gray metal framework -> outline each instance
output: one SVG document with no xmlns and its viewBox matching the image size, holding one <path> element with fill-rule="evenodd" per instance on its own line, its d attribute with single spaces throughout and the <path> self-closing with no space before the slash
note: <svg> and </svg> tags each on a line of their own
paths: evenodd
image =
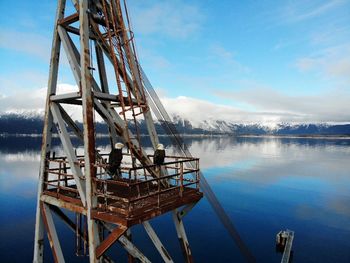
<svg viewBox="0 0 350 263">
<path fill-rule="evenodd" d="M 142 262 L 151 262 L 132 242 L 130 227 L 138 222 L 142 224 L 151 240 L 165 262 L 173 262 L 172 258 L 161 242 L 148 220 L 172 210 L 175 227 L 187 263 L 193 261 L 191 252 L 182 219 L 202 196 L 199 190 L 199 166 L 188 170 L 184 166 L 184 162 L 198 163 L 198 159 L 175 159 L 160 169 L 154 166 L 151 158 L 142 147 L 137 126 L 137 118 L 144 118 L 146 125 L 154 149 L 159 142 L 151 112 L 148 105 L 149 99 L 144 90 L 144 74 L 139 65 L 134 47 L 132 30 L 130 28 L 126 6 L 121 4 L 119 0 L 72 0 L 76 12 L 70 15 L 65 14 L 66 0 L 58 0 L 51 54 L 39 177 L 33 262 L 38 263 L 43 262 L 44 232 L 47 234 L 55 262 L 65 262 L 59 238 L 52 215 L 53 212 L 72 230 L 79 236 L 78 242 L 87 243 L 90 262 L 114 262 L 105 253 L 115 242 L 119 242 L 128 253 L 130 262 L 136 259 Z M 100 175 L 106 172 L 106 159 L 96 150 L 95 137 L 95 116 L 96 112 L 108 124 L 111 145 L 121 140 L 126 144 L 133 164 L 128 168 L 122 168 L 133 178 L 129 183 L 127 178 L 122 182 L 113 182 Z M 61 47 L 65 52 L 79 91 L 57 95 L 57 83 Z M 114 211 L 125 211 L 119 207 L 112 206 L 106 202 L 112 198 L 128 204 L 128 212 L 132 209 L 131 202 L 136 207 L 138 199 L 149 202 L 155 195 L 158 199 L 157 204 L 153 210 L 144 211 L 137 220 L 115 216 Z M 127 197 L 109 196 L 106 189 L 111 188 L 115 183 L 117 188 L 125 185 L 140 196 L 140 188 L 148 188 L 147 196 Z M 65 105 L 74 105 L 79 106 L 83 117 L 83 130 L 79 128 L 67 112 Z M 59 159 L 53 156 L 51 143 L 55 128 L 61 142 L 64 154 Z M 106 64 L 109 61 L 113 67 L 118 89 L 114 95 L 107 79 Z M 84 156 L 77 155 L 72 140 L 72 134 L 82 141 L 84 146 Z M 76 223 L 64 213 L 65 210 L 78 214 Z M 87 235 L 81 225 L 81 218 L 86 219 Z M 196 174 L 195 179 L 187 179 L 186 174 Z M 95 55 L 97 65 L 93 68 L 92 54 Z M 73 34 L 79 36 L 79 42 L 72 39 Z M 163 199 L 173 203 L 162 206 Z M 93 72 L 97 72 L 98 80 L 94 78 Z M 142 176 L 136 174 L 142 170 Z M 175 186 L 170 182 L 177 182 Z M 101 190 L 102 185 L 106 190 Z M 172 175 L 170 170 L 175 171 Z"/>
</svg>

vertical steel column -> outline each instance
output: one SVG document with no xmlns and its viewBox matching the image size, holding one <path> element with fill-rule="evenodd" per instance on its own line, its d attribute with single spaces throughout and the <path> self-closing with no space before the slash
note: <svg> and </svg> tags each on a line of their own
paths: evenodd
<svg viewBox="0 0 350 263">
<path fill-rule="evenodd" d="M 96 56 L 98 68 L 99 75 L 101 87 L 102 92 L 109 94 L 109 90 L 106 71 L 103 55 L 103 52 L 101 48 L 97 43 L 97 41 L 94 41 L 95 45 Z M 117 142 L 117 134 L 115 129 L 110 127 L 109 126 L 109 131 L 112 148 Z M 110 102 L 106 102 L 107 107 L 110 107 Z"/>
<path fill-rule="evenodd" d="M 88 238 L 89 244 L 89 255 L 91 263 L 98 262 L 96 255 L 96 248 L 99 243 L 98 227 L 93 219 L 92 220 L 91 213 L 92 209 L 96 206 L 97 201 L 94 195 L 94 188 L 93 179 L 95 176 L 95 170 L 94 166 L 95 162 L 95 150 L 94 121 L 93 117 L 94 111 L 92 93 L 92 88 L 90 70 L 90 59 L 89 36 L 90 31 L 88 10 L 89 6 L 89 0 L 80 0 L 79 3 L 80 41 L 80 46 L 81 54 L 80 58 L 81 74 L 81 82 L 83 113 L 84 139 L 84 153 L 85 169 L 87 209 Z"/>
<path fill-rule="evenodd" d="M 66 0 L 59 0 L 56 13 L 54 33 L 53 34 L 52 48 L 51 53 L 48 85 L 45 110 L 44 124 L 41 154 L 38 188 L 36 214 L 35 233 L 33 263 L 39 263 L 43 262 L 43 234 L 44 230 L 42 217 L 41 212 L 40 199 L 43 189 L 44 185 L 44 181 L 46 166 L 46 158 L 50 151 L 52 135 L 53 118 L 50 109 L 50 96 L 56 93 L 58 71 L 60 52 L 61 41 L 58 35 L 57 29 L 58 25 L 58 21 L 64 17 L 65 8 Z"/>
</svg>

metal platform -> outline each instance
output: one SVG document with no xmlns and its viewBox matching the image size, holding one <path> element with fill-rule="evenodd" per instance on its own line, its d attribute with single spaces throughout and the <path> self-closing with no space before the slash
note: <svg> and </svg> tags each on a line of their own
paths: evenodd
<svg viewBox="0 0 350 263">
<path fill-rule="evenodd" d="M 93 218 L 102 220 L 127 227 L 140 223 L 185 205 L 198 202 L 203 196 L 199 189 L 199 160 L 195 158 L 188 158 L 172 156 L 168 156 L 165 163 L 161 167 L 154 165 L 142 167 L 132 167 L 130 163 L 124 162 L 121 168 L 122 174 L 120 178 L 112 179 L 107 173 L 108 164 L 106 164 L 106 159 L 101 158 L 95 165 L 97 172 L 97 176 L 93 181 L 93 185 L 94 192 L 97 198 L 97 206 L 92 212 Z M 45 189 L 41 198 L 45 202 L 53 205 L 57 205 L 70 211 L 85 214 L 86 212 L 83 205 L 67 160 L 63 157 L 48 158 L 47 169 L 48 176 L 45 182 Z M 188 168 L 185 166 L 191 162 L 196 168 Z M 79 164 L 83 166 L 83 159 L 82 155 L 78 160 Z M 161 172 L 165 167 L 167 171 L 167 175 L 162 175 Z M 159 177 L 154 178 L 154 173 L 159 173 Z"/>
</svg>

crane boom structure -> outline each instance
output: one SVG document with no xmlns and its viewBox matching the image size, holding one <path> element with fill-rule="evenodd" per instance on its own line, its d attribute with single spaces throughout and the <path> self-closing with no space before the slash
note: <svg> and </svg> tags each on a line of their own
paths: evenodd
<svg viewBox="0 0 350 263">
<path fill-rule="evenodd" d="M 65 262 L 53 214 L 54 213 L 76 233 L 76 254 L 89 256 L 90 262 L 114 262 L 106 253 L 115 242 L 119 242 L 127 251 L 131 262 L 135 259 L 145 262 L 151 262 L 131 241 L 131 226 L 141 223 L 165 262 L 174 262 L 148 221 L 167 212 L 172 212 L 177 235 L 187 262 L 192 262 L 192 255 L 182 220 L 182 209 L 190 210 L 203 196 L 199 189 L 199 159 L 180 156 L 167 156 L 163 165 L 153 165 L 153 155 L 145 151 L 141 138 L 140 124 L 143 120 L 147 125 L 147 132 L 154 150 L 159 143 L 139 63 L 135 51 L 134 36 L 130 27 L 126 5 L 122 5 L 119 0 L 73 0 L 75 12 L 69 15 L 65 14 L 66 0 L 58 0 L 51 55 L 40 167 L 33 262 L 43 262 L 44 231 L 47 234 L 55 262 Z M 96 132 L 96 114 L 108 125 L 111 146 L 120 141 L 126 145 L 126 150 L 118 178 L 112 178 L 108 173 L 109 166 L 108 154 L 100 152 L 95 142 Z M 57 86 L 61 48 L 63 49 L 77 85 L 77 91 L 60 93 Z M 57 156 L 52 145 L 52 139 L 55 129 L 61 143 L 61 154 Z M 83 123 L 82 130 L 71 117 L 72 111 L 81 112 Z M 77 147 L 72 134 L 81 141 L 83 147 Z M 75 220 L 70 217 L 68 211 L 75 213 Z M 195 167 L 189 169 L 188 163 L 194 163 Z M 112 74 L 108 75 L 107 68 L 112 69 Z"/>
</svg>

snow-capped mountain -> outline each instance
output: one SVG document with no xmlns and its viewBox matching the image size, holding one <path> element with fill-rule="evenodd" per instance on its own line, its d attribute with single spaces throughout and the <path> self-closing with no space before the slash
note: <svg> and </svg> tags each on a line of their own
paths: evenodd
<svg viewBox="0 0 350 263">
<path fill-rule="evenodd" d="M 201 134 L 293 134 L 350 134 L 349 130 L 350 118 L 347 111 L 331 107 L 326 109 L 322 107 L 322 111 L 314 110 L 317 104 L 313 103 L 310 107 L 303 107 L 297 103 L 291 109 L 281 108 L 261 108 L 248 110 L 234 105 L 225 105 L 206 100 L 190 97 L 183 96 L 173 97 L 161 96 L 160 98 L 165 108 L 175 124 L 180 133 Z M 0 94 L 0 133 L 41 133 L 43 124 L 42 119 L 44 115 L 44 108 L 47 89 L 45 88 L 26 91 L 19 96 L 15 94 L 6 96 Z M 67 105 L 65 109 L 72 119 L 81 123 L 81 111 L 76 110 L 75 106 Z M 57 88 L 58 95 L 79 90 L 76 85 L 64 84 L 59 84 Z M 156 125 L 160 133 L 164 133 L 159 122 Z M 146 134 L 146 129 L 142 123 L 141 130 Z M 96 114 L 96 120 L 100 121 L 98 114 Z M 98 124 L 99 128 L 105 125 Z M 328 121 L 334 121 L 332 124 Z"/>
<path fill-rule="evenodd" d="M 194 130 L 198 129 L 207 132 L 211 133 L 228 134 L 243 134 L 266 135 L 313 135 L 350 135 L 350 124 L 310 123 L 302 123 L 298 124 L 288 123 L 269 123 L 265 124 L 259 123 L 237 123 L 224 121 L 220 120 L 216 120 L 204 121 L 194 126 L 189 120 L 183 120 L 178 117 L 175 122 L 177 127 L 186 128 Z"/>
<path fill-rule="evenodd" d="M 45 111 L 44 109 L 31 110 L 15 109 L 17 110 L 9 110 L 0 115 L 0 118 L 16 118 L 33 119 L 41 119 L 44 117 Z"/>
<path fill-rule="evenodd" d="M 178 115 L 173 115 L 173 122 L 179 133 L 186 134 L 229 134 L 240 135 L 244 134 L 259 135 L 350 135 L 350 124 L 322 123 L 302 123 L 298 124 L 292 123 L 238 123 L 217 119 L 211 119 L 199 121 L 198 119 L 193 120 L 186 119 Z M 8 112 L 0 115 L 0 134 L 39 134 L 42 132 L 43 124 L 43 111 L 24 111 L 22 112 Z M 96 128 L 98 133 L 103 133 L 107 132 L 105 124 L 97 123 Z M 156 122 L 156 128 L 159 134 L 164 134 L 166 133 L 159 122 Z M 144 122 L 140 121 L 141 133 L 146 133 L 146 126 Z"/>
</svg>

